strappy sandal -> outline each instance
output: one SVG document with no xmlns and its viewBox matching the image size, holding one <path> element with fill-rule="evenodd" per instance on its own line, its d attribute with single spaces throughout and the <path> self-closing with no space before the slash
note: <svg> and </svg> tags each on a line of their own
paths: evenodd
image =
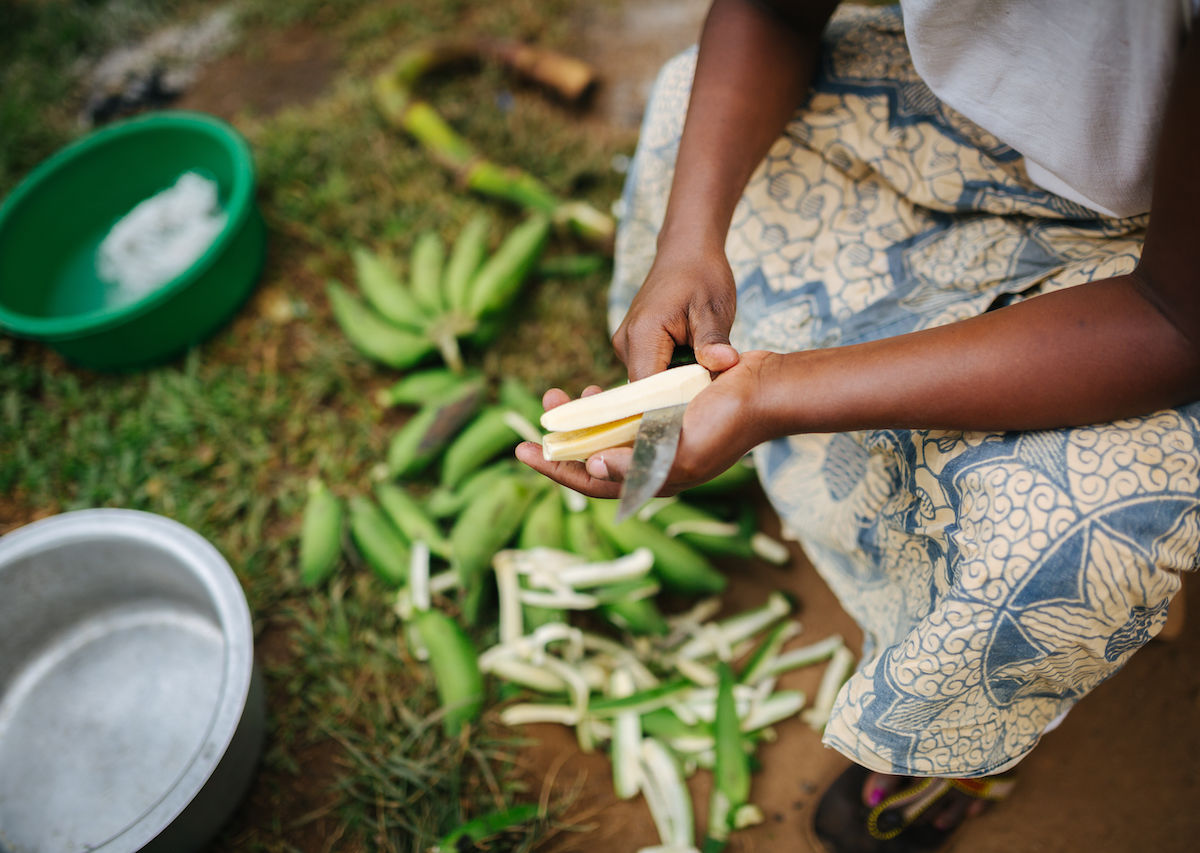
<svg viewBox="0 0 1200 853">
<path fill-rule="evenodd" d="M 1005 798 L 1016 784 L 1014 775 L 993 776 L 981 779 L 918 778 L 888 796 L 873 808 L 862 803 L 863 784 L 871 771 L 853 764 L 840 775 L 825 793 L 818 804 L 811 827 L 817 847 L 831 853 L 925 853 L 939 849 L 958 826 L 941 829 L 932 822 L 918 820 L 951 792 L 960 792 L 973 799 L 994 802 Z"/>
</svg>

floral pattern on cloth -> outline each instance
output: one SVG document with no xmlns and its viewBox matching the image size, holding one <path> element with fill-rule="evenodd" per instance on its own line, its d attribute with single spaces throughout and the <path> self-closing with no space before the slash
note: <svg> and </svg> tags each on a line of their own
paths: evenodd
<svg viewBox="0 0 1200 853">
<path fill-rule="evenodd" d="M 785 437 L 756 448 L 755 459 L 766 493 L 817 569 L 864 631 L 864 655 L 858 670 L 840 690 L 824 741 L 873 771 L 911 775 L 978 777 L 1010 768 L 1034 747 L 1049 724 L 1125 663 L 1164 624 L 1167 604 L 1200 553 L 1200 403 L 1118 422 L 1071 429 L 1003 433 L 890 430 Z M 841 7 L 827 30 L 815 91 L 753 175 L 735 212 L 726 248 L 739 290 L 732 340 L 737 348 L 791 351 L 856 343 L 953 322 L 1035 295 L 1132 270 L 1139 256 L 1147 218 L 1107 219 L 1037 187 L 1026 177 L 1021 156 L 939 102 L 918 79 L 908 56 L 898 10 Z M 610 299 L 609 325 L 615 329 L 653 262 L 695 66 L 694 48 L 668 63 L 655 84 L 626 186 Z"/>
</svg>

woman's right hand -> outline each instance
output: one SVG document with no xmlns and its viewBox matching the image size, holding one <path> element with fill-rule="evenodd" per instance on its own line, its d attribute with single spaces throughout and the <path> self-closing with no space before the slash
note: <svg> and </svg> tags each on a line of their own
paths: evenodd
<svg viewBox="0 0 1200 853">
<path fill-rule="evenodd" d="M 738 363 L 739 354 L 728 342 L 736 307 L 736 289 L 731 269 L 722 248 L 678 250 L 661 244 L 650 272 L 613 337 L 612 342 L 618 357 L 625 363 L 631 382 L 666 369 L 677 345 L 691 346 L 698 363 L 718 374 Z"/>
</svg>

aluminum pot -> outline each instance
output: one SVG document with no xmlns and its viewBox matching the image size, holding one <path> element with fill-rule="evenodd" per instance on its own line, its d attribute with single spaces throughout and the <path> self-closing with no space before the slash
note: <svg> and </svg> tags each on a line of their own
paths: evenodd
<svg viewBox="0 0 1200 853">
<path fill-rule="evenodd" d="M 194 852 L 210 840 L 244 796 L 261 750 L 264 722 L 263 690 L 254 663 L 250 615 L 244 594 L 229 565 L 208 541 L 180 523 L 154 514 L 122 509 L 95 509 L 71 512 L 38 521 L 0 537 L 0 851 L 7 853 L 132 853 L 136 851 Z"/>
</svg>

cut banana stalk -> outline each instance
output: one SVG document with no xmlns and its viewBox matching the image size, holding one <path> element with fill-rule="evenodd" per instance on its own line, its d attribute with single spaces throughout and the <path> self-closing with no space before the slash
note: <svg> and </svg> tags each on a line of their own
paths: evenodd
<svg viewBox="0 0 1200 853">
<path fill-rule="evenodd" d="M 696 363 L 666 370 L 643 379 L 596 394 L 574 400 L 545 412 L 541 418 L 541 425 L 548 431 L 578 430 L 610 423 L 652 410 L 689 402 L 712 381 L 707 369 Z"/>
</svg>

